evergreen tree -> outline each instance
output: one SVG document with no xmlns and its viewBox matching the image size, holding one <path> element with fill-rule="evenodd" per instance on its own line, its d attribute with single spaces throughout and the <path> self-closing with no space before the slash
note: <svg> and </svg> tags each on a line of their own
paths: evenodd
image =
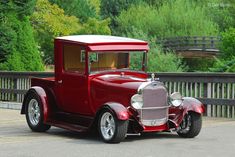
<svg viewBox="0 0 235 157">
<path fill-rule="evenodd" d="M 32 11 L 33 5 L 35 1 L 33 0 L 21 0 L 15 1 L 5 0 L 0 3 L 1 14 L 0 23 L 0 58 L 1 56 L 0 63 L 0 70 L 23 71 L 39 71 L 43 69 L 43 66 L 39 52 L 37 49 L 37 45 L 34 39 L 32 28 L 29 21 L 28 16 Z"/>
</svg>

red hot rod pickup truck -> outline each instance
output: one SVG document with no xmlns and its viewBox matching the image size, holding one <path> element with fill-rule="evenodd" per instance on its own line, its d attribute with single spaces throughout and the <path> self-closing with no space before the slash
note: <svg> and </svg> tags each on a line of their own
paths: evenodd
<svg viewBox="0 0 235 157">
<path fill-rule="evenodd" d="M 183 97 L 177 92 L 169 95 L 166 87 L 153 76 L 150 79 L 145 71 L 147 67 L 147 53 L 149 49 L 148 43 L 144 41 L 122 37 L 95 35 L 79 35 L 73 36 L 57 37 L 54 42 L 55 46 L 54 54 L 55 58 L 55 77 L 49 78 L 32 78 L 31 82 L 32 86 L 28 91 L 25 96 L 22 107 L 21 114 L 26 114 L 26 118 L 28 125 L 32 131 L 42 132 L 48 130 L 50 126 L 54 126 L 80 132 L 93 129 L 97 129 L 104 142 L 113 143 L 117 143 L 121 141 L 129 134 L 138 134 L 148 132 L 173 131 L 177 132 L 179 136 L 189 138 L 197 136 L 201 130 L 202 120 L 202 114 L 204 110 L 203 104 L 195 98 L 187 97 Z"/>
</svg>

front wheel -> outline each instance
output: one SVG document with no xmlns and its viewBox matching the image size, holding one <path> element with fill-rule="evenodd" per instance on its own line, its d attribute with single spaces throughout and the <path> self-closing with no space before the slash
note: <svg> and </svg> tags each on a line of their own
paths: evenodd
<svg viewBox="0 0 235 157">
<path fill-rule="evenodd" d="M 35 92 L 31 92 L 26 99 L 26 118 L 28 125 L 31 129 L 32 131 L 41 132 L 48 131 L 46 130 L 50 129 L 50 125 L 47 125 L 43 123 L 43 110 L 41 101 L 39 97 Z"/>
<path fill-rule="evenodd" d="M 192 138 L 198 135 L 201 129 L 202 125 L 202 118 L 201 114 L 200 114 L 193 112 L 188 112 L 190 113 L 186 114 L 182 122 L 181 123 L 177 132 L 179 136 L 186 138 Z"/>
<path fill-rule="evenodd" d="M 122 121 L 117 119 L 115 114 L 109 110 L 107 109 L 106 109 L 100 114 L 99 118 L 98 127 L 100 135 L 104 141 L 104 142 L 111 143 L 118 143 L 122 141 L 126 136 L 127 131 L 128 127 L 128 121 Z"/>
</svg>

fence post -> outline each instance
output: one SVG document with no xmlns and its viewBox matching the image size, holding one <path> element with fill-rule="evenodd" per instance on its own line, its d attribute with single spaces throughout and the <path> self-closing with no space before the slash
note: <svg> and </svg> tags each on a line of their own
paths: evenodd
<svg viewBox="0 0 235 157">
<path fill-rule="evenodd" d="M 206 37 L 202 37 L 202 50 L 205 51 L 206 49 Z"/>
<path fill-rule="evenodd" d="M 14 89 L 18 89 L 16 90 L 20 89 L 20 86 L 21 82 L 19 81 L 22 81 L 18 78 L 15 78 L 16 82 L 15 80 L 15 84 L 16 88 Z M 17 102 L 21 102 L 20 95 L 21 94 L 16 94 L 16 100 Z"/>
<path fill-rule="evenodd" d="M 206 98 L 211 98 L 212 93 L 210 92 L 212 92 L 211 89 L 211 83 L 204 83 L 204 87 L 206 87 L 206 89 L 204 89 L 204 92 L 206 92 L 206 95 L 203 96 Z M 210 117 L 211 117 L 211 112 L 212 112 L 211 108 L 211 104 L 207 104 L 207 116 Z"/>
</svg>

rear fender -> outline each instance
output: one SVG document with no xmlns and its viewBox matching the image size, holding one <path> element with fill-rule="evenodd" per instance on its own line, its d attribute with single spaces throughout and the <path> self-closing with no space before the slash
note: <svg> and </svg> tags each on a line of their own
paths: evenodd
<svg viewBox="0 0 235 157">
<path fill-rule="evenodd" d="M 47 120 L 49 115 L 49 109 L 48 98 L 45 91 L 42 87 L 36 86 L 34 86 L 30 88 L 26 94 L 24 98 L 21 110 L 21 114 L 25 114 L 26 110 L 26 98 L 31 94 L 29 93 L 35 92 L 39 97 L 43 106 L 44 124 Z"/>
<path fill-rule="evenodd" d="M 126 107 L 125 108 L 122 104 L 113 102 L 110 102 L 105 104 L 104 108 L 108 108 L 115 113 L 118 119 L 121 120 L 128 120 L 129 118 L 129 113 Z"/>
</svg>

